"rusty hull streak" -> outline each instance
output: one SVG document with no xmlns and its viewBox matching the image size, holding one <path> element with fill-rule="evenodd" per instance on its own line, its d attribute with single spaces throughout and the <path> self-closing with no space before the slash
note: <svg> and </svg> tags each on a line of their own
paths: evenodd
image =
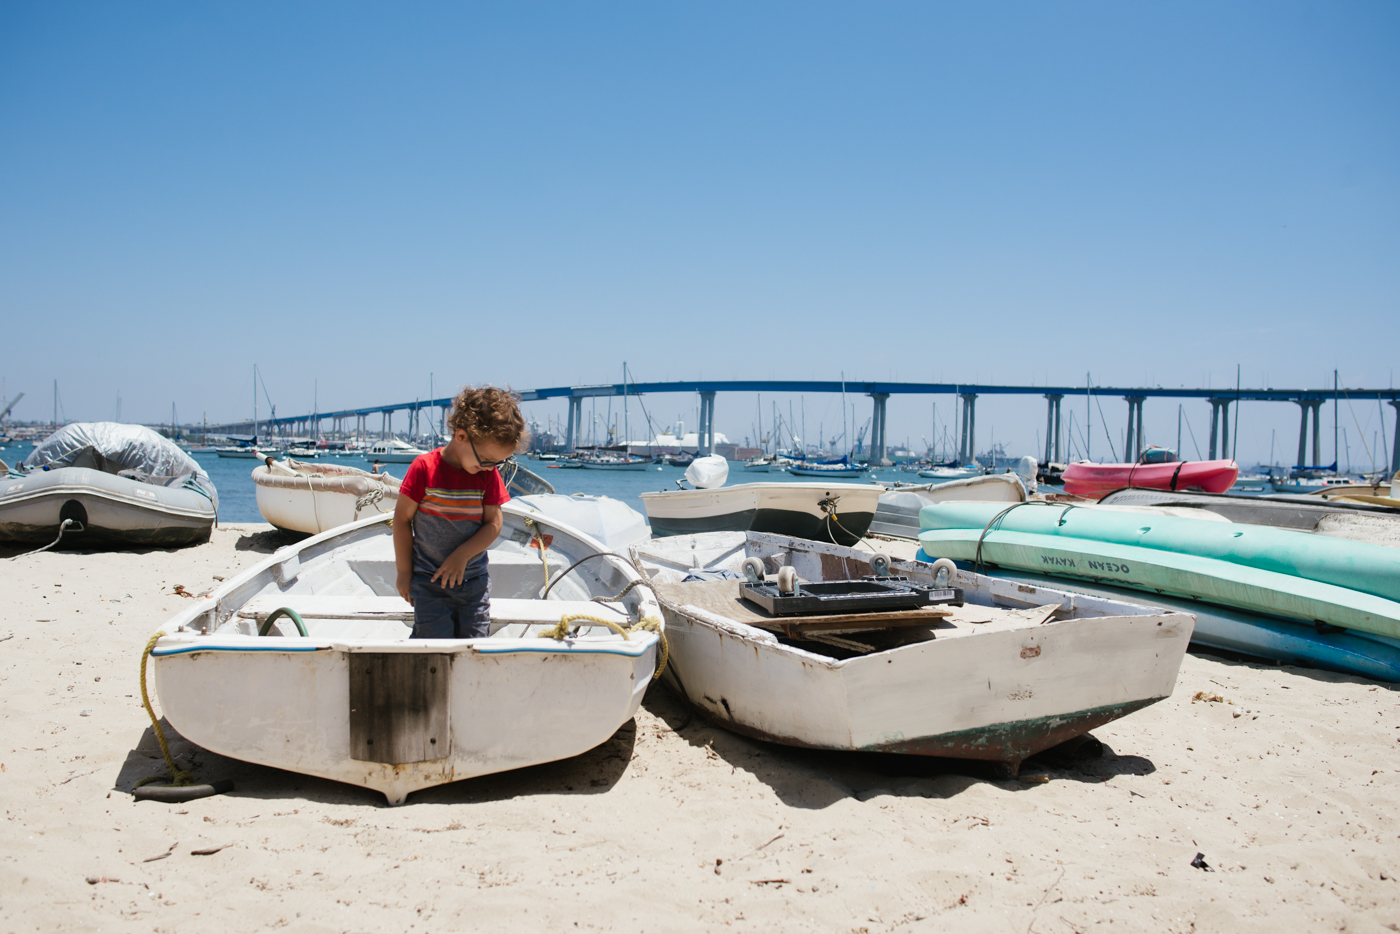
<svg viewBox="0 0 1400 934">
<path fill-rule="evenodd" d="M 1057 716 L 995 724 L 986 727 L 927 737 L 878 743 L 862 747 L 842 747 L 809 743 L 797 738 L 769 732 L 722 717 L 715 711 L 686 698 L 691 708 L 710 723 L 749 738 L 793 747 L 836 751 L 890 753 L 982 761 L 1003 764 L 1014 775 L 1023 760 L 1165 698 L 1152 698 Z"/>
</svg>

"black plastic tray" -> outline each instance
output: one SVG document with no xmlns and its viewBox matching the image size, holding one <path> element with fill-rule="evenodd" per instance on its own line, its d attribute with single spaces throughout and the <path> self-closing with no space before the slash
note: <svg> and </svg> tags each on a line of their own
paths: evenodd
<svg viewBox="0 0 1400 934">
<path fill-rule="evenodd" d="M 798 584 L 794 594 L 782 595 L 774 581 L 758 583 L 743 582 L 740 596 L 761 607 L 772 616 L 809 616 L 902 611 L 937 605 L 963 605 L 963 589 L 954 587 L 940 588 L 914 583 L 903 577 L 868 578 Z"/>
</svg>

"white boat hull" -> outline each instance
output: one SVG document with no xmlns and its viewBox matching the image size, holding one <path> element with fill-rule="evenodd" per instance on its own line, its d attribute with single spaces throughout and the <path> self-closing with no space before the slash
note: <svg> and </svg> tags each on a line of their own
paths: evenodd
<svg viewBox="0 0 1400 934">
<path fill-rule="evenodd" d="M 868 530 L 884 488 L 872 485 L 819 483 L 813 482 L 765 483 L 761 482 L 709 489 L 675 490 L 641 494 L 654 536 L 680 535 L 714 531 L 761 531 L 852 544 Z M 824 500 L 833 506 L 836 518 L 832 521 L 822 505 Z"/>
<path fill-rule="evenodd" d="M 701 713 L 735 732 L 785 744 L 828 749 L 908 753 L 995 761 L 1013 770 L 1026 757 L 1170 695 L 1192 631 L 1194 617 L 958 572 L 955 584 L 966 588 L 969 602 L 1018 607 L 1059 603 L 1068 619 L 936 630 L 936 638 L 840 660 L 781 643 L 772 634 L 667 597 L 663 602 L 672 647 L 668 680 Z M 676 580 L 693 553 L 707 567 L 736 567 L 747 556 L 781 555 L 805 581 L 849 577 L 869 572 L 867 553 L 773 535 L 702 535 L 652 541 L 633 550 L 655 581 Z M 896 561 L 896 572 L 929 582 L 930 564 Z"/>
<path fill-rule="evenodd" d="M 870 526 L 870 532 L 898 538 L 916 539 L 920 530 L 919 512 L 924 506 L 940 502 L 965 501 L 1017 503 L 1026 501 L 1027 493 L 1024 483 L 1014 473 L 974 477 L 921 487 L 892 489 L 880 496 L 877 510 Z"/>
<path fill-rule="evenodd" d="M 289 476 L 271 471 L 267 466 L 259 466 L 252 471 L 257 506 L 262 516 L 270 523 L 280 529 L 308 534 L 319 534 L 378 514 L 392 514 L 397 503 L 399 480 L 388 476 L 378 479 L 354 468 L 338 468 L 341 472 L 315 476 Z M 314 468 L 318 471 L 336 471 L 338 464 Z"/>
<path fill-rule="evenodd" d="M 592 654 L 573 657 L 550 640 L 430 640 L 367 642 L 317 642 L 313 651 L 302 638 L 263 638 L 245 651 L 200 651 L 197 637 L 162 640 L 155 670 L 156 689 L 169 721 L 185 738 L 222 755 L 382 791 L 391 804 L 401 803 L 413 791 L 462 779 L 572 757 L 603 743 L 635 713 L 654 671 L 655 653 L 649 649 L 636 654 Z M 451 671 L 446 690 L 445 730 L 428 740 L 445 754 L 428 760 L 391 764 L 355 759 L 351 747 L 350 665 L 386 653 L 420 653 L 442 660 Z"/>
<path fill-rule="evenodd" d="M 0 478 L 0 540 L 49 544 L 55 539 L 63 519 L 70 518 L 76 523 L 64 532 L 64 541 L 72 545 L 85 542 L 128 545 L 183 546 L 208 540 L 216 517 L 215 501 L 183 486 L 172 487 L 146 483 L 91 468 L 65 467 L 31 473 L 23 478 Z"/>
<path fill-rule="evenodd" d="M 577 755 L 605 741 L 634 715 L 657 664 L 659 641 L 654 631 L 634 631 L 625 637 L 583 620 L 564 640 L 539 637 L 563 616 L 584 613 L 614 620 L 659 619 L 659 610 L 646 588 L 635 589 L 618 603 L 588 603 L 588 596 L 615 594 L 638 575 L 618 558 L 598 558 L 558 581 L 547 600 L 534 599 L 544 582 L 537 532 L 546 532 L 551 579 L 581 557 L 604 549 L 599 542 L 558 522 L 506 503 L 506 528 L 490 552 L 492 633 L 485 639 L 408 640 L 413 610 L 394 591 L 394 561 L 388 516 L 369 519 L 281 550 L 170 620 L 152 652 L 156 690 L 166 719 L 188 740 L 222 755 L 375 789 L 396 805 L 415 789 Z M 299 636 L 287 617 L 267 624 L 271 609 L 287 605 L 302 614 L 309 635 Z"/>
</svg>

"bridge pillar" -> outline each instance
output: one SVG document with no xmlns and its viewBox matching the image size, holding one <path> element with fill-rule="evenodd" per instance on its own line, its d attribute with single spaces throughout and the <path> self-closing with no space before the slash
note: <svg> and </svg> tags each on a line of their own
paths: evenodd
<svg viewBox="0 0 1400 934">
<path fill-rule="evenodd" d="M 1388 403 L 1396 410 L 1395 423 L 1395 429 L 1393 433 L 1393 450 L 1390 467 L 1392 474 L 1400 472 L 1400 400 L 1392 400 Z"/>
<path fill-rule="evenodd" d="M 886 430 L 886 415 L 889 393 L 872 393 L 871 397 L 874 402 L 873 409 L 871 446 L 869 464 L 877 466 L 888 466 L 890 462 L 886 456 L 887 447 Z"/>
<path fill-rule="evenodd" d="M 962 446 L 960 450 L 959 460 L 960 464 L 964 464 L 975 461 L 975 402 L 978 394 L 972 393 L 962 393 L 963 407 Z"/>
<path fill-rule="evenodd" d="M 1144 432 L 1142 422 L 1142 408 L 1146 397 L 1125 397 L 1129 407 L 1128 421 L 1125 439 L 1124 459 L 1135 463 L 1142 455 Z"/>
<path fill-rule="evenodd" d="M 1297 453 L 1295 465 L 1301 466 L 1306 465 L 1308 428 L 1308 420 L 1310 408 L 1310 400 L 1300 399 L 1295 402 L 1300 405 L 1301 419 Z"/>
<path fill-rule="evenodd" d="M 579 422 L 581 418 L 581 397 L 569 396 L 568 401 L 568 410 L 565 435 L 565 448 L 567 452 L 574 452 L 580 439 Z"/>
<path fill-rule="evenodd" d="M 1211 439 L 1209 459 L 1228 458 L 1229 450 L 1229 399 L 1211 399 Z"/>
<path fill-rule="evenodd" d="M 1322 406 L 1322 400 L 1313 400 L 1312 411 L 1312 451 L 1313 465 L 1321 465 L 1320 442 L 1320 413 Z"/>
<path fill-rule="evenodd" d="M 698 427 L 697 444 L 697 456 L 707 456 L 713 454 L 714 443 L 713 438 L 714 432 L 713 427 L 715 392 L 700 392 L 700 423 Z"/>
<path fill-rule="evenodd" d="M 1221 420 L 1220 455 L 1221 459 L 1229 459 L 1232 455 L 1230 449 L 1230 435 L 1229 431 L 1230 409 L 1230 400 L 1220 400 L 1221 412 Z"/>
<path fill-rule="evenodd" d="M 1062 395 L 1048 393 L 1045 397 L 1047 401 L 1047 423 L 1045 439 L 1045 455 L 1044 460 L 1048 463 L 1052 461 L 1052 452 L 1054 462 L 1059 462 L 1060 456 L 1060 410 Z"/>
</svg>

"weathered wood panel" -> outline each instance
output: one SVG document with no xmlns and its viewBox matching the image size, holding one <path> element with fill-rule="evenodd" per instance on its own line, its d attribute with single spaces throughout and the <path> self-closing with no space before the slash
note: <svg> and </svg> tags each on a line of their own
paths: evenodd
<svg viewBox="0 0 1400 934">
<path fill-rule="evenodd" d="M 448 693 L 452 657 L 444 654 L 391 653 L 351 653 L 349 657 L 349 715 L 352 759 L 394 764 L 429 761 L 447 757 L 450 752 L 450 731 Z"/>
</svg>

